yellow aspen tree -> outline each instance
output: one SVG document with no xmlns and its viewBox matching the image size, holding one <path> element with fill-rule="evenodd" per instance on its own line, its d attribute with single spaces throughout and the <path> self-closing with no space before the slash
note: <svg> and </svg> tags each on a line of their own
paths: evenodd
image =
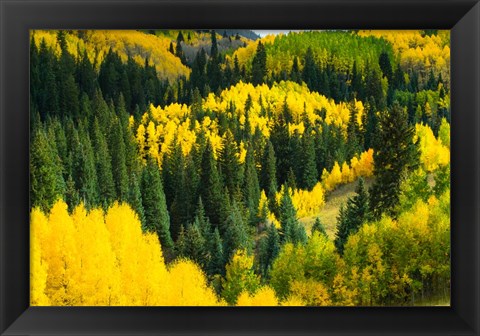
<svg viewBox="0 0 480 336">
<path fill-rule="evenodd" d="M 170 288 L 168 292 L 162 293 L 168 297 L 168 305 L 181 306 L 211 306 L 226 305 L 218 299 L 213 289 L 209 286 L 205 275 L 198 265 L 189 260 L 181 260 L 174 263 L 169 270 Z"/>
<path fill-rule="evenodd" d="M 237 301 L 237 306 L 278 306 L 278 300 L 273 289 L 268 286 L 264 286 L 257 290 L 257 291 L 253 296 L 247 291 L 243 291 L 240 295 Z"/>
<path fill-rule="evenodd" d="M 144 275 L 138 272 L 143 257 L 136 252 L 142 249 L 143 240 L 141 226 L 138 217 L 129 206 L 115 203 L 108 211 L 105 217 L 106 226 L 110 234 L 112 247 L 115 254 L 120 273 L 120 286 L 125 305 L 143 305 L 146 282 Z M 158 261 L 163 263 L 163 260 Z"/>
<path fill-rule="evenodd" d="M 136 135 L 136 140 L 139 152 L 139 156 L 143 159 L 143 163 L 145 163 L 146 151 L 146 137 L 145 139 L 146 131 L 145 126 L 141 123 L 138 127 Z"/>
<path fill-rule="evenodd" d="M 120 291 L 120 275 L 119 270 L 116 266 L 116 259 L 111 246 L 110 235 L 105 225 L 104 215 L 102 209 L 95 209 L 88 213 L 82 204 L 76 207 L 71 216 L 76 230 L 75 236 L 78 248 L 77 255 L 80 261 L 81 269 L 79 276 L 79 291 L 81 296 L 80 305 L 93 306 L 108 306 L 121 304 Z"/>
<path fill-rule="evenodd" d="M 30 223 L 30 300 L 30 304 L 34 306 L 46 306 L 50 305 L 50 301 L 45 291 L 46 289 L 48 266 L 43 250 L 49 235 L 49 231 L 48 220 L 38 207 L 32 210 Z"/>
<path fill-rule="evenodd" d="M 342 165 L 341 171 L 342 179 L 341 177 L 341 182 L 345 184 L 353 181 L 353 177 L 352 177 L 350 168 L 347 163 L 348 162 L 344 162 Z"/>
<path fill-rule="evenodd" d="M 52 305 L 69 306 L 77 305 L 81 302 L 80 283 L 79 278 L 81 271 L 81 267 L 76 240 L 76 232 L 74 224 L 68 213 L 67 205 L 64 201 L 60 200 L 54 204 L 48 217 L 49 233 L 45 241 L 45 255 L 48 265 L 47 287 L 46 292 Z"/>
<path fill-rule="evenodd" d="M 294 297 L 298 297 L 304 302 L 306 306 L 328 306 L 332 304 L 332 302 L 330 298 L 326 287 L 320 282 L 316 281 L 313 279 L 308 279 L 304 280 L 296 280 L 291 283 L 291 293 Z"/>
<path fill-rule="evenodd" d="M 279 304 L 282 306 L 305 306 L 305 304 L 302 300 L 302 299 L 297 296 L 291 295 Z"/>
</svg>

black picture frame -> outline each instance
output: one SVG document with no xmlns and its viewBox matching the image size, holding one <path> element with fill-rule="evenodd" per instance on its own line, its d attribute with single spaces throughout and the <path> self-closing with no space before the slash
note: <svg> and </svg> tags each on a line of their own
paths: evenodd
<svg viewBox="0 0 480 336">
<path fill-rule="evenodd" d="M 5 335 L 110 335 L 118 334 L 145 335 L 378 335 L 480 335 L 480 248 L 479 212 L 480 122 L 480 3 L 470 0 L 379 1 L 375 0 L 243 0 L 176 0 L 103 0 L 99 1 L 57 0 L 0 0 L 1 45 L 0 70 L 0 173 L 0 334 Z M 126 307 L 109 308 L 95 307 L 29 307 L 29 83 L 29 29 L 136 29 L 173 28 L 323 29 L 451 29 L 451 106 L 452 110 L 451 165 L 452 274 L 451 307 L 359 308 L 334 307 L 320 308 L 256 308 Z"/>
</svg>

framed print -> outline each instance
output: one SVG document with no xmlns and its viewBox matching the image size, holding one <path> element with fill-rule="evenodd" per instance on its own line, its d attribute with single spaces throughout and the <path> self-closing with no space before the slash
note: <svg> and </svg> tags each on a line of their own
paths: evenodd
<svg viewBox="0 0 480 336">
<path fill-rule="evenodd" d="M 1 261 L 1 335 L 54 334 L 400 334 L 479 335 L 479 139 L 480 5 L 475 1 L 366 2 L 290 1 L 192 1 L 178 2 L 156 1 L 1 1 Z"/>
</svg>

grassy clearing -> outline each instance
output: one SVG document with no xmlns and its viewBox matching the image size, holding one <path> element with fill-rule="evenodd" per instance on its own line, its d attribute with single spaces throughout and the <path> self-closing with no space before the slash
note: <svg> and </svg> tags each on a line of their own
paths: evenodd
<svg viewBox="0 0 480 336">
<path fill-rule="evenodd" d="M 340 206 L 343 202 L 345 204 L 349 198 L 355 195 L 355 189 L 357 185 L 357 181 L 343 185 L 339 187 L 326 196 L 326 201 L 324 206 L 319 214 L 313 216 L 300 218 L 300 222 L 304 224 L 308 234 L 310 232 L 316 217 L 319 217 L 321 221 L 324 225 L 327 233 L 331 239 L 334 239 L 336 228 L 337 217 L 339 212 Z M 365 181 L 365 186 L 368 190 L 373 182 L 373 178 L 367 178 Z"/>
</svg>

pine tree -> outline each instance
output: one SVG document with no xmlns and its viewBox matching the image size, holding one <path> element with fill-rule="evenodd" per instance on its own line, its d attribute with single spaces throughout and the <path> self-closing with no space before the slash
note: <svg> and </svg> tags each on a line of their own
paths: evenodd
<svg viewBox="0 0 480 336">
<path fill-rule="evenodd" d="M 142 199 L 142 203 L 145 215 L 145 227 L 146 231 L 156 232 L 160 240 L 163 249 L 171 249 L 173 245 L 169 229 L 170 225 L 170 220 L 166 204 L 165 196 L 158 166 L 155 161 L 149 157 L 146 165 L 143 171 L 141 187 Z"/>
<path fill-rule="evenodd" d="M 114 130 L 110 135 L 110 149 L 112 160 L 112 170 L 116 193 L 117 196 L 116 199 L 122 202 L 126 201 L 128 197 L 128 179 L 126 162 L 125 147 L 123 131 L 123 127 L 117 117 L 112 128 Z"/>
<path fill-rule="evenodd" d="M 68 205 L 68 209 L 70 213 L 71 212 L 80 204 L 80 197 L 78 192 L 75 187 L 75 183 L 71 175 L 69 175 L 66 181 L 65 200 Z"/>
<path fill-rule="evenodd" d="M 193 223 L 188 225 L 185 231 L 184 236 L 185 241 L 183 250 L 181 256 L 188 258 L 196 263 L 204 269 L 206 268 L 207 262 L 206 240 L 202 235 L 199 227 L 196 221 Z"/>
<path fill-rule="evenodd" d="M 360 135 L 360 128 L 357 119 L 357 110 L 353 102 L 350 106 L 350 112 L 349 121 L 347 127 L 347 158 L 351 159 L 353 157 L 361 152 L 361 143 L 362 143 Z"/>
<path fill-rule="evenodd" d="M 243 220 L 241 211 L 235 200 L 234 200 L 230 208 L 229 214 L 224 225 L 225 231 L 223 238 L 223 244 L 224 257 L 226 260 L 230 260 L 235 251 L 240 249 L 244 249 L 250 252 L 252 248 L 246 225 Z"/>
<path fill-rule="evenodd" d="M 302 76 L 300 71 L 298 58 L 299 57 L 295 56 L 293 62 L 292 68 L 290 74 L 290 79 L 295 82 L 300 83 L 301 83 L 302 79 Z"/>
<path fill-rule="evenodd" d="M 79 126 L 79 131 L 73 128 L 72 143 L 72 176 L 75 181 L 76 188 L 79 192 L 81 201 L 84 203 L 87 209 L 91 208 L 99 204 L 99 196 L 98 181 L 95 163 L 95 156 L 89 135 L 85 130 L 83 126 Z"/>
<path fill-rule="evenodd" d="M 370 210 L 374 218 L 379 219 L 382 214 L 395 215 L 394 210 L 399 201 L 400 185 L 407 172 L 417 167 L 419 158 L 419 152 L 418 143 L 413 143 L 413 138 L 415 131 L 413 127 L 408 124 L 408 119 L 406 111 L 395 102 L 388 112 L 380 115 L 379 120 L 379 125 L 378 140 L 374 148 L 374 175 L 376 179 L 370 191 Z"/>
<path fill-rule="evenodd" d="M 222 74 L 220 65 L 221 63 L 220 56 L 218 52 L 218 47 L 216 37 L 216 32 L 213 30 L 211 30 L 211 45 L 210 58 L 207 64 L 207 73 L 208 83 L 212 91 L 215 92 L 217 91 L 222 81 Z"/>
<path fill-rule="evenodd" d="M 219 167 L 220 167 L 224 182 L 224 184 L 230 192 L 234 193 L 239 187 L 241 176 L 241 167 L 240 163 L 238 159 L 238 147 L 229 128 L 225 133 L 222 138 L 222 144 L 221 148 L 219 152 Z"/>
<path fill-rule="evenodd" d="M 311 90 L 315 90 L 314 89 L 317 84 L 317 71 L 314 58 L 313 52 L 311 48 L 312 47 L 309 47 L 306 52 L 304 60 L 304 66 L 302 74 L 302 78 L 303 80 Z"/>
<path fill-rule="evenodd" d="M 406 86 L 404 73 L 401 68 L 400 65 L 397 65 L 397 67 L 395 70 L 393 77 L 393 89 L 399 90 L 402 91 L 406 89 Z"/>
<path fill-rule="evenodd" d="M 224 219 L 222 215 L 222 211 L 221 207 L 225 198 L 222 195 L 222 186 L 216 163 L 214 158 L 212 145 L 208 142 L 202 156 L 201 167 L 200 187 L 199 188 L 201 196 L 205 206 L 205 213 L 215 227 L 218 227 L 222 225 Z"/>
<path fill-rule="evenodd" d="M 210 243 L 210 259 L 209 264 L 207 268 L 207 274 L 212 275 L 217 274 L 224 275 L 224 268 L 225 262 L 222 243 L 223 244 L 218 228 L 215 228 Z"/>
<path fill-rule="evenodd" d="M 267 66 L 266 68 L 267 56 L 265 47 L 260 41 L 257 46 L 256 53 L 253 59 L 252 64 L 252 85 L 258 85 L 263 83 L 267 74 Z"/>
<path fill-rule="evenodd" d="M 365 98 L 370 100 L 370 97 L 373 97 L 376 103 L 377 108 L 381 110 L 385 107 L 385 99 L 382 86 L 381 80 L 381 76 L 376 68 L 366 68 L 365 89 Z"/>
<path fill-rule="evenodd" d="M 383 51 L 380 55 L 379 58 L 379 62 L 380 68 L 383 74 L 384 75 L 382 76 L 387 78 L 390 85 L 392 83 L 393 73 L 392 66 L 390 60 L 390 58 L 387 52 Z"/>
<path fill-rule="evenodd" d="M 145 214 L 142 202 L 142 195 L 140 185 L 141 184 L 135 173 L 132 174 L 129 180 L 129 185 L 127 202 L 129 203 L 132 208 L 137 214 L 144 230 L 146 230 Z"/>
<path fill-rule="evenodd" d="M 55 148 L 51 148 L 55 143 L 53 139 L 48 139 L 47 135 L 43 129 L 38 129 L 33 136 L 30 158 L 30 163 L 31 207 L 39 206 L 44 211 L 49 211 L 57 199 L 63 198 L 65 189 L 65 184 L 58 155 Z"/>
<path fill-rule="evenodd" d="M 281 239 L 283 243 L 290 242 L 294 244 L 303 243 L 307 242 L 307 236 L 304 228 L 298 221 L 297 217 L 297 213 L 292 201 L 288 188 L 284 188 L 281 199 L 280 206 L 280 214 L 279 219 L 281 227 L 282 235 Z"/>
<path fill-rule="evenodd" d="M 311 230 L 313 235 L 314 232 L 317 232 L 327 237 L 327 233 L 326 232 L 325 227 L 322 223 L 319 217 L 316 218 Z"/>
<path fill-rule="evenodd" d="M 112 170 L 111 159 L 105 136 L 100 129 L 97 118 L 95 118 L 93 126 L 93 139 L 95 155 L 95 165 L 98 176 L 99 185 L 98 183 L 100 200 L 105 209 L 115 200 L 115 187 L 113 179 Z"/>
<path fill-rule="evenodd" d="M 356 233 L 364 222 L 369 218 L 368 199 L 368 195 L 364 186 L 363 178 L 360 178 L 356 190 L 356 195 L 348 199 L 347 202 L 346 207 L 341 206 L 339 215 L 337 218 L 337 231 L 335 241 L 335 245 L 339 253 L 343 255 L 344 247 L 349 236 Z"/>
<path fill-rule="evenodd" d="M 213 57 L 217 57 L 218 55 L 218 47 L 216 38 L 216 34 L 215 30 L 211 30 L 211 51 L 210 56 Z"/>
<path fill-rule="evenodd" d="M 261 184 L 261 188 L 266 191 L 266 194 L 269 200 L 269 206 L 270 210 L 275 212 L 276 197 L 277 189 L 276 166 L 276 159 L 274 149 L 272 144 L 270 140 L 267 140 L 262 161 L 261 178 L 260 180 Z"/>
<path fill-rule="evenodd" d="M 376 137 L 378 130 L 378 118 L 376 112 L 376 106 L 374 98 L 370 98 L 366 107 L 366 112 L 364 115 L 364 119 L 363 124 L 365 125 L 364 138 L 364 149 L 367 150 L 375 146 Z"/>
<path fill-rule="evenodd" d="M 260 241 L 260 248 L 259 261 L 260 273 L 263 278 L 267 278 L 271 267 L 274 261 L 278 255 L 280 251 L 280 238 L 277 230 L 273 224 L 269 224 L 267 231 L 267 235 Z"/>
<path fill-rule="evenodd" d="M 363 100 L 363 90 L 362 82 L 361 73 L 358 69 L 356 59 L 353 64 L 352 72 L 351 87 L 351 92 L 356 94 L 356 98 L 361 100 L 362 98 Z"/>
<path fill-rule="evenodd" d="M 176 138 L 175 138 L 171 145 L 166 153 L 164 153 L 162 163 L 162 173 L 165 196 L 166 196 L 167 207 L 170 211 L 173 202 L 182 182 L 181 179 L 184 177 L 180 175 L 185 173 L 185 160 L 182 149 Z"/>
<path fill-rule="evenodd" d="M 260 192 L 258 180 L 257 171 L 255 165 L 254 157 L 252 149 L 250 145 L 247 149 L 247 152 L 245 162 L 245 172 L 243 184 L 243 198 L 244 204 L 249 214 L 249 223 L 252 225 L 256 224 L 256 216 L 260 198 Z"/>
<path fill-rule="evenodd" d="M 206 76 L 206 66 L 207 62 L 205 50 L 202 48 L 196 55 L 192 67 L 192 71 L 190 77 L 191 86 L 193 90 L 198 89 L 204 96 L 206 93 L 203 86 L 207 83 L 208 79 Z M 193 103 L 196 100 L 192 100 Z"/>
<path fill-rule="evenodd" d="M 187 179 L 189 178 L 186 173 L 183 154 L 180 149 L 181 154 L 179 157 L 179 162 L 178 169 L 175 174 L 175 193 L 174 200 L 171 205 L 170 210 L 171 220 L 171 224 L 170 229 L 173 239 L 177 239 L 176 238 L 179 232 L 180 225 L 185 224 L 190 222 L 193 214 L 193 211 L 190 192 L 187 186 Z"/>
<path fill-rule="evenodd" d="M 299 187 L 303 189 L 312 190 L 318 181 L 318 174 L 315 155 L 315 149 L 313 136 L 311 134 L 311 130 L 307 130 L 304 134 L 302 140 L 302 145 L 300 155 L 300 166 L 301 170 Z"/>
<path fill-rule="evenodd" d="M 284 111 L 278 117 L 274 119 L 274 124 L 272 128 L 271 133 L 270 139 L 272 143 L 276 157 L 276 170 L 278 181 L 278 185 L 284 184 L 287 179 L 287 175 L 291 165 L 291 155 L 290 138 L 288 130 L 288 124 L 285 117 L 289 114 L 288 107 L 285 100 L 284 105 Z"/>
</svg>

